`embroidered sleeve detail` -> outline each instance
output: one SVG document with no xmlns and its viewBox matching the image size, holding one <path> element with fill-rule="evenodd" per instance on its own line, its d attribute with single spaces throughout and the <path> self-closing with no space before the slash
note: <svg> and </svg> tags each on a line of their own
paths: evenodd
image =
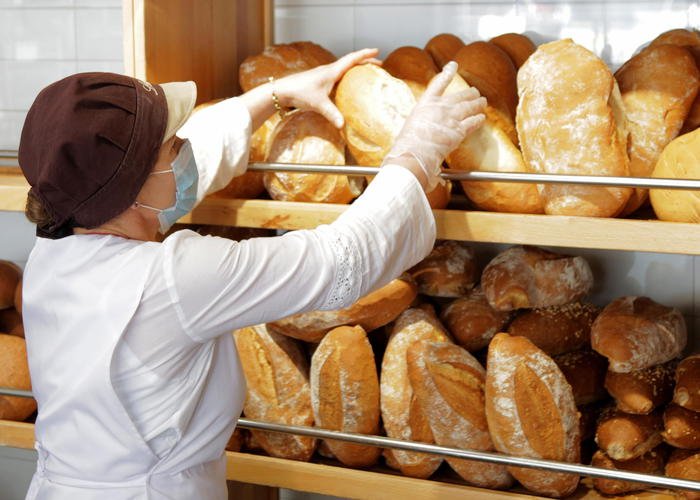
<svg viewBox="0 0 700 500">
<path fill-rule="evenodd" d="M 361 260 L 359 252 L 351 238 L 339 231 L 333 231 L 333 235 L 330 239 L 331 247 L 335 257 L 336 266 L 335 279 L 332 287 L 324 303 L 320 308 L 322 310 L 334 310 L 341 309 L 349 305 L 358 298 L 361 288 L 361 280 L 362 272 L 359 268 Z"/>
</svg>

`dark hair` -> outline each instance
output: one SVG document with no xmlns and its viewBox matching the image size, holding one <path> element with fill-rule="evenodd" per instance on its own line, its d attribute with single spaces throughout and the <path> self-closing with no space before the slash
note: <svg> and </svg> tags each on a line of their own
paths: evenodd
<svg viewBox="0 0 700 500">
<path fill-rule="evenodd" d="M 40 199 L 31 190 L 27 196 L 27 200 L 25 208 L 25 215 L 29 221 L 36 224 L 40 228 L 45 228 L 51 226 L 53 223 L 53 218 L 46 209 Z"/>
</svg>

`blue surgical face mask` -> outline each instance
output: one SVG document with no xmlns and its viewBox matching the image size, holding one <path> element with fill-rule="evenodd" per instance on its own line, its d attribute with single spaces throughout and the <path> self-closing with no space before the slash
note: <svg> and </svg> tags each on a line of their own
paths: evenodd
<svg viewBox="0 0 700 500">
<path fill-rule="evenodd" d="M 158 212 L 158 219 L 160 226 L 159 230 L 161 234 L 165 234 L 173 225 L 177 220 L 191 211 L 195 206 L 197 197 L 198 177 L 198 172 L 190 141 L 185 139 L 175 159 L 171 164 L 171 169 L 154 172 L 150 175 L 156 175 L 173 172 L 176 184 L 176 200 L 174 205 L 164 209 L 160 209 L 137 202 L 138 206 L 143 207 Z"/>
</svg>

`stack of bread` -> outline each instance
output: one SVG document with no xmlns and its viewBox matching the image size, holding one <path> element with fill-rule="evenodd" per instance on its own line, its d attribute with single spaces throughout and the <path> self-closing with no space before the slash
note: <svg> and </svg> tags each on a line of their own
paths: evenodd
<svg viewBox="0 0 700 500">
<path fill-rule="evenodd" d="M 0 387 L 24 390 L 31 390 L 31 386 L 21 314 L 22 310 L 22 284 L 20 268 L 11 262 L 0 260 Z M 36 411 L 36 403 L 33 399 L 0 395 L 0 419 L 24 421 Z"/>
</svg>

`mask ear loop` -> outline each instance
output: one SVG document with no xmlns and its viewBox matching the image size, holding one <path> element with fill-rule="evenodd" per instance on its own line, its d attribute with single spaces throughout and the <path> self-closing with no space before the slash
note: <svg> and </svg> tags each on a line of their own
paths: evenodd
<svg viewBox="0 0 700 500">
<path fill-rule="evenodd" d="M 157 208 L 135 201 L 133 205 L 135 209 L 141 207 L 146 208 L 155 211 L 159 213 L 163 211 L 165 209 L 161 209 Z M 156 172 L 152 172 L 148 175 L 157 175 L 169 173 L 174 173 L 174 169 L 171 168 L 171 169 L 155 171 Z"/>
</svg>

